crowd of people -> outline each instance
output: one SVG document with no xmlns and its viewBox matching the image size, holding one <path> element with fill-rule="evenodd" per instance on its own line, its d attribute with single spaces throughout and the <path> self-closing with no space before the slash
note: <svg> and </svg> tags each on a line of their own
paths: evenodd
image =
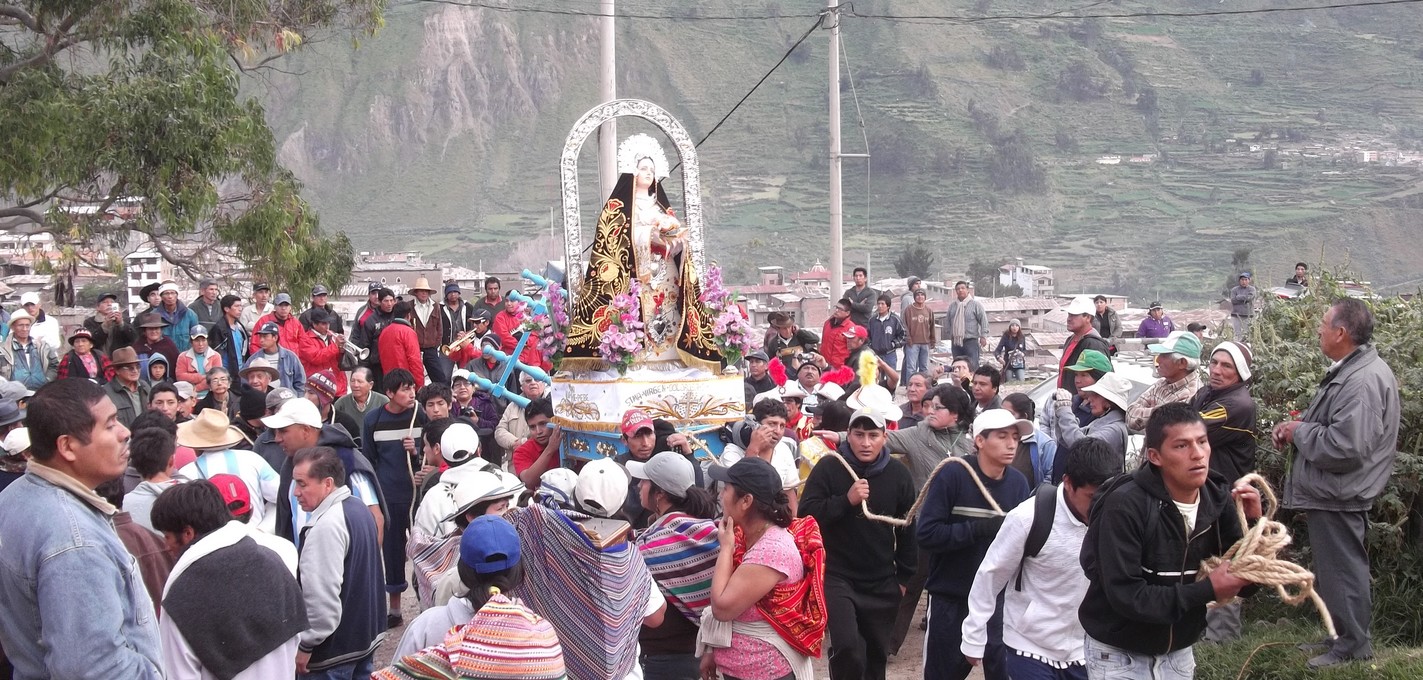
<svg viewBox="0 0 1423 680">
<path fill-rule="evenodd" d="M 1113 367 L 1115 315 L 1087 297 L 1072 301 L 1057 387 L 1044 404 L 1002 391 L 1005 379 L 1021 379 L 1022 327 L 1015 323 L 992 349 L 983 307 L 962 282 L 942 319 L 929 310 L 919 281 L 900 299 L 870 289 L 862 269 L 819 335 L 775 314 L 762 351 L 749 354 L 744 371 L 747 420 L 722 427 L 723 453 L 707 460 L 679 425 L 633 408 L 620 415 L 620 456 L 585 461 L 565 455 L 549 389 L 533 374 L 506 375 L 481 347 L 513 354 L 522 331 L 518 303 L 491 278 L 474 304 L 449 283 L 442 299 L 421 279 L 407 301 L 378 285 L 352 320 L 336 314 L 321 286 L 298 315 L 289 296 L 258 284 L 250 303 L 206 280 L 186 305 L 170 282 L 154 288 L 151 307 L 130 321 L 107 294 L 61 349 L 40 308 L 12 314 L 0 354 L 0 640 L 13 678 L 499 678 L 804 680 L 825 654 L 832 679 L 884 678 L 891 655 L 921 654 L 923 678 L 960 680 L 979 665 L 987 678 L 1192 678 L 1195 643 L 1240 635 L 1239 596 L 1255 589 L 1223 565 L 1199 581 L 1194 567 L 1243 535 L 1234 504 L 1253 522 L 1262 512 L 1258 491 L 1235 481 L 1256 467 L 1257 430 L 1249 344 L 1237 338 L 1205 351 L 1196 333 L 1170 330 L 1153 343 L 1158 381 L 1140 394 Z M 1371 343 L 1373 317 L 1360 300 L 1335 301 L 1319 329 L 1323 354 L 1333 363 L 1308 411 L 1270 432 L 1272 442 L 1295 451 L 1282 502 L 1307 514 L 1319 590 L 1336 618 L 1340 638 L 1322 643 L 1309 665 L 1319 668 L 1371 657 L 1369 575 L 1362 531 L 1392 465 L 1399 420 L 1398 386 Z M 902 648 L 926 591 L 923 650 Z M 956 355 L 947 367 L 930 366 L 928 349 L 943 339 Z M 376 648 L 403 626 L 391 663 L 377 668 Z M 520 360 L 547 367 L 537 351 Z M 519 399 L 495 397 L 500 383 Z"/>
</svg>

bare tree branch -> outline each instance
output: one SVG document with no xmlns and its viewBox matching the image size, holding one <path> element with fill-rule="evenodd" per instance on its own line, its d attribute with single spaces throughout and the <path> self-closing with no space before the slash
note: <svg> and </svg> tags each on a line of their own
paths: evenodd
<svg viewBox="0 0 1423 680">
<path fill-rule="evenodd" d="M 44 214 L 29 207 L 11 207 L 9 208 L 0 208 L 0 218 L 20 218 L 37 224 L 42 226 L 44 223 Z"/>
<path fill-rule="evenodd" d="M 43 32 L 36 19 L 22 8 L 11 5 L 0 5 L 0 17 L 7 17 L 24 26 L 32 32 L 39 33 Z"/>
<path fill-rule="evenodd" d="M 45 48 L 28 59 L 20 61 L 0 69 L 0 85 L 8 85 L 15 74 L 25 69 L 43 65 L 49 62 L 57 54 L 65 49 L 79 43 L 78 39 L 72 38 L 66 38 L 61 40 L 48 43 Z"/>
</svg>

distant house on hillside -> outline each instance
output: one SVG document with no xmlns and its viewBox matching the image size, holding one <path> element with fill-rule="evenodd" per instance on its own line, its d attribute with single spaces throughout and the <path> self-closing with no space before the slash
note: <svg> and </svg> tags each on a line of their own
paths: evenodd
<svg viewBox="0 0 1423 680">
<path fill-rule="evenodd" d="M 1022 289 L 1025 297 L 1051 297 L 1055 295 L 1055 282 L 1053 270 L 1046 266 L 1024 264 L 1023 258 L 1017 258 L 1015 263 L 1002 265 L 999 270 L 999 284 L 1004 286 L 1017 285 Z"/>
</svg>

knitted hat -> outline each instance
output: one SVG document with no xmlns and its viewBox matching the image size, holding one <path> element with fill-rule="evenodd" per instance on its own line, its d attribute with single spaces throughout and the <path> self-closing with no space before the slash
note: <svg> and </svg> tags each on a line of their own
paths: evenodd
<svg viewBox="0 0 1423 680">
<path fill-rule="evenodd" d="M 1212 353 L 1223 351 L 1228 353 L 1234 362 L 1236 371 L 1242 382 L 1249 382 L 1252 376 L 1251 365 L 1252 357 L 1250 350 L 1244 345 L 1229 341 L 1225 341 L 1216 346 Z"/>
<path fill-rule="evenodd" d="M 502 594 L 494 594 L 466 625 L 446 637 L 445 644 L 454 671 L 460 680 L 552 680 L 564 678 L 566 674 L 562 649 L 555 631 L 550 623 Z"/>
</svg>

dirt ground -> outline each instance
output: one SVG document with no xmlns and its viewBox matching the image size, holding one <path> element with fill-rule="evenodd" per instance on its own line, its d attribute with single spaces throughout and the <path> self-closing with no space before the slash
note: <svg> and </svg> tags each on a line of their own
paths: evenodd
<svg viewBox="0 0 1423 680">
<path fill-rule="evenodd" d="M 890 658 L 887 671 L 887 680 L 917 680 L 922 677 L 922 665 L 921 658 L 924 633 L 916 625 L 912 627 L 899 655 Z M 377 650 L 375 658 L 375 668 L 382 668 L 390 663 L 393 652 L 405 630 L 405 625 L 389 631 L 386 639 Z M 403 616 L 407 623 L 413 620 L 419 613 L 413 593 L 407 592 L 402 603 Z M 823 654 L 822 659 L 817 659 L 814 665 L 817 678 L 829 678 L 826 658 Z M 928 595 L 921 601 L 916 622 L 923 617 Z M 982 673 L 976 668 L 968 680 L 982 680 Z"/>
</svg>

